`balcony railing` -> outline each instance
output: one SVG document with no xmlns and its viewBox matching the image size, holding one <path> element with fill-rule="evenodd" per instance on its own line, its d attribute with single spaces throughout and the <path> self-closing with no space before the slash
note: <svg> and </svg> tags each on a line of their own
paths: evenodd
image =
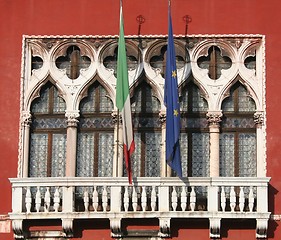
<svg viewBox="0 0 281 240">
<path fill-rule="evenodd" d="M 126 178 L 18 178 L 10 179 L 12 186 L 12 212 L 9 217 L 13 220 L 13 229 L 16 236 L 23 236 L 23 221 L 30 219 L 61 219 L 65 236 L 73 237 L 73 220 L 82 219 L 106 218 L 110 220 L 111 231 L 113 237 L 122 237 L 122 230 L 121 223 L 124 218 L 157 218 L 159 222 L 159 237 L 170 237 L 170 219 L 175 218 L 209 218 L 210 238 L 220 238 L 221 219 L 256 219 L 256 238 L 266 238 L 266 234 L 269 216 L 268 207 L 268 186 L 269 178 L 189 178 L 180 179 L 175 178 L 134 178 L 133 185 L 129 185 Z"/>
</svg>

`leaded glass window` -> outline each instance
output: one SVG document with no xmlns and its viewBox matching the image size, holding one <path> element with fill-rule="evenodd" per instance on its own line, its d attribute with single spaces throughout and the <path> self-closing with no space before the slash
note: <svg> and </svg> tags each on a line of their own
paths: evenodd
<svg viewBox="0 0 281 240">
<path fill-rule="evenodd" d="M 66 143 L 66 128 L 65 115 L 64 117 L 66 106 L 64 100 L 59 95 L 56 87 L 49 82 L 43 86 L 40 92 L 40 97 L 33 101 L 31 107 L 31 111 L 33 118 L 31 126 L 30 146 L 29 157 L 29 177 L 60 177 L 65 176 Z"/>
<path fill-rule="evenodd" d="M 113 108 L 113 104 L 104 87 L 96 80 L 89 88 L 87 97 L 82 100 L 80 104 L 80 114 L 81 114 L 78 128 L 77 151 L 76 176 L 83 177 L 107 177 L 112 176 L 113 158 L 114 150 L 113 152 L 114 127 L 111 115 Z"/>
<path fill-rule="evenodd" d="M 151 87 L 143 80 L 136 88 L 133 95 L 132 101 L 132 108 L 134 131 L 135 150 L 132 157 L 132 165 L 133 177 L 143 176 L 148 177 L 156 177 L 160 176 L 160 172 L 161 152 L 161 124 L 159 120 L 160 102 L 156 97 Z"/>
<path fill-rule="evenodd" d="M 206 115 L 208 108 L 207 102 L 205 100 L 201 95 L 198 87 L 191 81 L 180 89 L 180 96 L 181 118 L 181 137 L 180 141 L 181 147 L 181 152 L 182 166 L 183 176 L 204 177 L 209 176 L 209 141 L 208 124 L 206 119 Z"/>
<path fill-rule="evenodd" d="M 231 177 L 235 176 L 246 177 L 252 177 L 256 176 L 256 168 L 257 170 L 256 161 L 256 129 L 253 117 L 255 110 L 255 102 L 249 96 L 245 87 L 238 82 L 230 89 L 230 96 L 223 101 L 222 108 L 224 115 L 221 125 L 220 146 L 220 176 L 224 176 Z"/>
</svg>

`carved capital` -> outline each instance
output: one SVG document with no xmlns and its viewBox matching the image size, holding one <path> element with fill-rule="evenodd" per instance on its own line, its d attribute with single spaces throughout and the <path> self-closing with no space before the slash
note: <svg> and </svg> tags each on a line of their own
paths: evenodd
<svg viewBox="0 0 281 240">
<path fill-rule="evenodd" d="M 112 237 L 117 238 L 122 237 L 121 226 L 121 218 L 112 218 L 114 219 L 110 219 L 111 236 Z"/>
<path fill-rule="evenodd" d="M 111 115 L 112 119 L 112 121 L 115 125 L 118 121 L 118 116 L 119 118 L 119 123 L 121 123 L 121 118 L 120 114 L 119 117 L 117 111 L 113 111 Z"/>
<path fill-rule="evenodd" d="M 32 116 L 30 112 L 28 111 L 23 111 L 21 117 L 21 122 L 22 126 L 30 126 L 30 125 L 32 121 Z"/>
<path fill-rule="evenodd" d="M 254 115 L 254 121 L 257 126 L 257 127 L 261 127 L 264 123 L 264 112 L 262 111 L 257 111 Z"/>
<path fill-rule="evenodd" d="M 77 127 L 78 121 L 79 123 L 78 119 L 80 115 L 79 112 L 66 112 L 65 117 L 67 118 L 66 122 L 67 120 L 67 126 L 70 127 Z"/>
<path fill-rule="evenodd" d="M 162 237 L 170 237 L 170 218 L 159 218 L 159 226 L 160 224 L 159 228 L 160 226 L 159 236 Z"/>
<path fill-rule="evenodd" d="M 210 126 L 211 125 L 219 125 L 219 124 L 222 120 L 222 113 L 220 112 L 208 112 L 206 115 L 207 120 Z"/>
<path fill-rule="evenodd" d="M 210 238 L 212 239 L 216 239 L 220 238 L 220 234 L 221 220 L 220 218 L 211 218 L 210 220 L 209 218 L 210 226 L 209 224 L 210 232 Z"/>
<path fill-rule="evenodd" d="M 161 110 L 159 113 L 159 118 L 161 123 L 164 124 L 166 123 L 166 111 Z"/>
<path fill-rule="evenodd" d="M 63 230 L 67 237 L 73 237 L 73 219 L 62 219 L 62 226 Z"/>
</svg>

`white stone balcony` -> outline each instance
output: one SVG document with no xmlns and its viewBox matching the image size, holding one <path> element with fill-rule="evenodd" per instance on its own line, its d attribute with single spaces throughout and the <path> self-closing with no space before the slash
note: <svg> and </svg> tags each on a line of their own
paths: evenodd
<svg viewBox="0 0 281 240">
<path fill-rule="evenodd" d="M 221 219 L 256 219 L 256 238 L 266 238 L 267 227 L 270 214 L 268 210 L 268 188 L 269 178 L 198 178 L 190 177 L 181 180 L 177 178 L 135 178 L 132 186 L 128 185 L 127 178 L 16 178 L 10 179 L 12 186 L 12 212 L 10 216 L 13 222 L 13 229 L 17 238 L 26 235 L 23 231 L 23 221 L 29 220 L 52 219 L 61 219 L 64 237 L 73 237 L 73 221 L 79 219 L 109 219 L 113 237 L 122 237 L 122 219 L 139 218 L 155 218 L 159 220 L 159 237 L 170 237 L 170 221 L 174 218 L 192 218 L 209 219 L 210 238 L 220 238 Z"/>
</svg>

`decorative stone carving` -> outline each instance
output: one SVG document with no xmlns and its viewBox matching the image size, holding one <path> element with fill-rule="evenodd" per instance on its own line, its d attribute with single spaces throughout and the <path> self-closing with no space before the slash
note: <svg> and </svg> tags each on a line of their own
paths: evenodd
<svg viewBox="0 0 281 240">
<path fill-rule="evenodd" d="M 78 122 L 79 122 L 77 118 L 79 118 L 80 114 L 77 112 L 66 112 L 65 117 L 67 118 L 66 122 L 67 120 L 67 126 L 70 127 L 77 127 Z"/>
<path fill-rule="evenodd" d="M 264 113 L 261 111 L 257 111 L 254 115 L 254 121 L 257 126 L 257 127 L 261 127 L 264 123 Z"/>
<path fill-rule="evenodd" d="M 122 236 L 121 227 L 121 219 L 119 218 L 113 218 L 115 219 L 110 219 L 110 220 L 111 236 L 117 238 Z"/>
<path fill-rule="evenodd" d="M 220 121 L 221 123 L 222 113 L 220 112 L 208 112 L 206 115 L 208 123 L 211 125 L 219 125 Z"/>
<path fill-rule="evenodd" d="M 17 239 L 22 239 L 24 238 L 23 231 L 23 220 L 13 220 L 12 223 L 13 232 L 14 232 L 16 240 Z"/>
<path fill-rule="evenodd" d="M 62 226 L 63 230 L 67 237 L 73 237 L 73 219 L 62 219 Z"/>
<path fill-rule="evenodd" d="M 159 218 L 159 223 L 160 227 L 159 236 L 162 237 L 170 237 L 170 218 Z"/>
<path fill-rule="evenodd" d="M 211 218 L 209 219 L 210 227 L 209 225 L 210 231 L 210 238 L 213 239 L 215 238 L 216 239 L 220 238 L 220 234 L 221 220 L 220 218 Z"/>
<path fill-rule="evenodd" d="M 25 126 L 30 126 L 30 125 L 32 121 L 32 116 L 30 112 L 28 111 L 23 111 L 22 114 L 21 118 L 21 122 L 22 126 L 27 127 Z"/>
<path fill-rule="evenodd" d="M 164 124 L 166 123 L 166 112 L 162 110 L 161 110 L 159 114 L 159 118 L 161 123 Z"/>
<path fill-rule="evenodd" d="M 268 223 L 268 219 L 257 219 L 256 222 L 256 237 L 257 239 L 261 239 L 262 238 L 267 239 L 267 233 Z"/>
</svg>

